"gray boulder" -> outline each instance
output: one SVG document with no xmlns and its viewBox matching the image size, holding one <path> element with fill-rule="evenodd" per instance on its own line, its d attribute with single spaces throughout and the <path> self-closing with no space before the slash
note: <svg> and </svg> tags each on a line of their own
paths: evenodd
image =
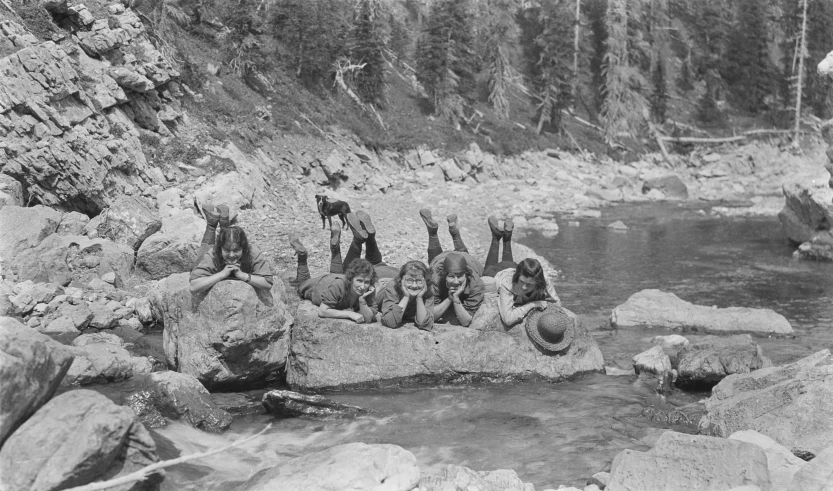
<svg viewBox="0 0 833 491">
<path fill-rule="evenodd" d="M 38 246 L 18 254 L 11 263 L 12 268 L 17 270 L 21 280 L 31 279 L 36 282 L 52 282 L 65 286 L 74 280 L 84 284 L 109 272 L 115 272 L 119 278 L 127 278 L 132 270 L 134 251 L 125 245 L 118 245 L 106 239 L 92 239 L 82 236 L 64 236 L 52 234 L 41 242 Z"/>
<path fill-rule="evenodd" d="M 20 207 L 24 206 L 22 186 L 20 182 L 9 176 L 4 174 L 0 174 L 0 208 L 7 206 L 16 206 Z"/>
<path fill-rule="evenodd" d="M 3 388 L 0 392 L 0 446 L 13 431 L 23 423 L 53 396 L 64 376 L 71 366 L 73 357 L 69 350 L 46 336 L 38 333 L 13 318 L 0 317 L 0 378 Z"/>
<path fill-rule="evenodd" d="M 142 244 L 137 253 L 136 271 L 138 275 L 148 279 L 159 280 L 176 273 L 190 272 L 199 250 L 199 243 L 195 241 L 184 239 L 174 235 L 165 234 L 160 232 L 150 236 Z"/>
<path fill-rule="evenodd" d="M 825 349 L 788 365 L 764 368 L 745 374 L 736 374 L 726 377 L 712 389 L 712 395 L 706 402 L 706 413 L 699 422 L 700 433 L 726 437 L 739 430 L 754 430 L 769 437 L 794 452 L 807 452 L 817 454 L 830 445 L 833 440 L 833 407 L 830 403 L 833 398 L 833 356 Z"/>
<path fill-rule="evenodd" d="M 147 373 L 151 371 L 153 365 L 144 357 L 134 357 L 121 345 L 104 342 L 93 342 L 93 343 L 70 347 L 71 351 L 75 358 L 63 381 L 64 385 L 76 386 L 97 383 L 107 383 L 123 381 L 130 378 L 136 373 Z"/>
<path fill-rule="evenodd" d="M 688 191 L 686 186 L 678 176 L 674 175 L 668 175 L 659 177 L 649 178 L 644 181 L 641 193 L 646 194 L 655 189 L 661 191 L 667 197 L 673 199 L 688 200 Z"/>
<path fill-rule="evenodd" d="M 0 450 L 0 489 L 38 491 L 51 491 L 78 486 L 127 474 L 158 461 L 155 444 L 148 432 L 129 408 L 117 405 L 101 394 L 88 390 L 73 390 L 56 397 L 46 404 L 8 439 Z M 129 484 L 115 489 L 135 491 L 157 490 L 165 472 L 159 471 L 144 482 Z"/>
<path fill-rule="evenodd" d="M 660 346 L 654 346 L 654 347 L 633 357 L 632 361 L 634 369 L 637 375 L 643 372 L 659 375 L 671 372 L 672 368 L 670 357 L 666 354 Z"/>
<path fill-rule="evenodd" d="M 399 329 L 390 329 L 378 323 L 361 324 L 335 319 L 318 318 L 317 308 L 309 302 L 302 302 L 298 308 L 293 330 L 287 367 L 287 380 L 292 390 L 311 390 L 355 386 L 380 386 L 393 383 L 460 380 L 533 380 L 561 381 L 586 373 L 603 371 L 602 354 L 592 336 L 581 325 L 569 349 L 552 357 L 539 350 L 530 340 L 523 326 L 516 326 L 507 331 L 500 320 L 494 295 L 489 295 L 468 328 L 453 325 L 435 324 L 433 331 L 427 332 L 407 326 Z"/>
<path fill-rule="evenodd" d="M 749 334 L 724 337 L 709 336 L 685 347 L 678 353 L 678 384 L 712 385 L 717 383 L 728 375 L 738 373 L 748 373 L 761 368 L 771 366 L 771 361 L 762 355 L 760 346 L 754 342 Z"/>
<path fill-rule="evenodd" d="M 337 402 L 321 396 L 300 394 L 296 392 L 280 390 L 273 390 L 264 394 L 262 404 L 270 414 L 282 417 L 299 417 L 329 419 L 342 418 L 349 418 L 368 413 L 366 409 Z"/>
<path fill-rule="evenodd" d="M 74 211 L 72 212 L 64 213 L 61 218 L 60 224 L 58 226 L 56 233 L 60 235 L 83 235 L 85 228 L 90 221 L 90 219 L 87 215 Z"/>
<path fill-rule="evenodd" d="M 131 407 L 145 425 L 153 428 L 164 426 L 169 420 L 183 420 L 195 428 L 211 432 L 220 432 L 228 428 L 232 421 L 232 416 L 213 402 L 207 390 L 197 379 L 192 376 L 171 371 L 154 372 L 136 382 L 144 388 L 127 396 L 127 405 Z"/>
<path fill-rule="evenodd" d="M 666 431 L 661 435 L 652 449 L 646 452 L 625 450 L 616 456 L 611 467 L 610 480 L 605 491 L 618 491 L 675 489 L 724 490 L 743 485 L 755 485 L 763 491 L 772 490 L 766 455 L 762 449 L 750 443 L 734 440 Z"/>
<path fill-rule="evenodd" d="M 805 465 L 804 461 L 794 455 L 787 449 L 770 438 L 753 430 L 746 430 L 733 433 L 728 439 L 733 440 L 744 441 L 755 445 L 762 449 L 766 455 L 768 469 L 773 490 L 784 490 L 788 489 L 796 473 Z"/>
<path fill-rule="evenodd" d="M 830 235 L 830 225 L 833 221 L 833 190 L 826 186 L 808 185 L 800 183 L 788 183 L 783 186 L 782 190 L 785 197 L 785 206 L 779 214 L 779 219 L 789 240 L 797 244 L 808 242 L 818 235 Z"/>
<path fill-rule="evenodd" d="M 134 196 L 121 196 L 112 205 L 101 214 L 102 218 L 97 227 L 98 236 L 110 239 L 117 244 L 124 244 L 136 251 L 144 240 L 161 229 L 162 224 L 150 206 L 143 198 Z"/>
<path fill-rule="evenodd" d="M 23 251 L 36 247 L 47 237 L 55 232 L 61 220 L 61 213 L 41 205 L 29 208 L 17 206 L 3 206 L 0 210 L 0 228 L 3 232 L 0 236 L 0 258 L 6 261 L 10 261 Z"/>
<path fill-rule="evenodd" d="M 833 446 L 830 446 L 801 468 L 794 476 L 789 488 L 783 488 L 789 491 L 828 491 L 833 488 Z"/>
<path fill-rule="evenodd" d="M 288 342 L 288 329 L 293 320 L 281 298 L 282 282 L 276 278 L 271 292 L 257 292 L 248 284 L 237 281 L 223 281 L 212 287 L 204 297 L 200 294 L 194 306 L 188 287 L 187 274 L 182 272 L 183 276 L 165 283 L 165 289 L 158 291 L 156 299 L 164 318 L 164 348 L 168 363 L 178 371 L 195 377 L 208 388 L 231 387 L 238 388 L 265 380 L 276 379 L 285 365 Z"/>
<path fill-rule="evenodd" d="M 397 445 L 379 444 L 350 443 L 336 446 L 322 451 L 304 455 L 259 472 L 235 489 L 237 491 L 293 491 L 314 489 L 319 491 L 365 490 L 412 491 L 420 481 L 420 472 L 413 454 Z"/>
<path fill-rule="evenodd" d="M 612 326 L 616 328 L 639 327 L 659 327 L 677 329 L 690 329 L 698 331 L 727 333 L 740 332 L 767 334 L 793 334 L 793 329 L 785 317 L 769 309 L 758 309 L 738 307 L 716 308 L 691 304 L 673 294 L 653 289 L 646 289 L 634 294 L 623 304 L 613 309 L 610 320 Z"/>
<path fill-rule="evenodd" d="M 530 483 L 524 483 L 514 470 L 476 471 L 459 465 L 448 465 L 439 476 L 423 476 L 419 483 L 419 491 L 467 490 L 476 489 L 480 491 L 534 491 L 534 485 Z"/>
</svg>

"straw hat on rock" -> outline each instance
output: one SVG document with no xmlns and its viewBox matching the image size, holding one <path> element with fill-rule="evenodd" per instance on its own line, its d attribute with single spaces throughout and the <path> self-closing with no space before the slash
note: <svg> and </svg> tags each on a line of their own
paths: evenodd
<svg viewBox="0 0 833 491">
<path fill-rule="evenodd" d="M 577 328 L 577 319 L 566 310 L 554 304 L 548 304 L 547 309 L 533 311 L 525 319 L 526 332 L 535 345 L 547 352 L 559 352 L 568 348 L 576 336 Z"/>
</svg>

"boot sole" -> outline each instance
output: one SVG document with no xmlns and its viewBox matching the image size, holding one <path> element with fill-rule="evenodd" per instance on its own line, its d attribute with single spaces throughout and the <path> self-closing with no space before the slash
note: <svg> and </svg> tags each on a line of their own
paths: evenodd
<svg viewBox="0 0 833 491">
<path fill-rule="evenodd" d="M 514 223 L 512 219 L 508 218 L 504 220 L 504 232 L 512 234 L 514 227 Z"/>
<path fill-rule="evenodd" d="M 290 238 L 290 245 L 295 251 L 298 255 L 305 255 L 308 253 L 307 250 L 300 241 L 300 239 L 296 237 Z"/>
<path fill-rule="evenodd" d="M 366 212 L 360 211 L 356 213 L 356 215 L 360 222 L 360 223 L 364 228 L 368 234 L 375 234 L 376 232 L 375 228 L 370 217 Z"/>
<path fill-rule="evenodd" d="M 367 239 L 368 235 L 361 227 L 361 222 L 357 216 L 353 213 L 346 214 L 347 223 L 351 230 L 354 235 L 355 236 L 363 240 Z"/>
<path fill-rule="evenodd" d="M 503 238 L 503 230 L 500 229 L 498 221 L 496 217 L 489 217 L 488 222 L 491 232 L 494 237 Z"/>
<path fill-rule="evenodd" d="M 331 235 L 330 244 L 332 248 L 340 243 L 340 237 L 342 229 L 340 223 L 336 222 L 331 230 Z"/>
<path fill-rule="evenodd" d="M 419 213 L 426 226 L 430 229 L 438 229 L 438 224 L 433 218 L 430 210 L 426 209 L 421 209 Z"/>
</svg>

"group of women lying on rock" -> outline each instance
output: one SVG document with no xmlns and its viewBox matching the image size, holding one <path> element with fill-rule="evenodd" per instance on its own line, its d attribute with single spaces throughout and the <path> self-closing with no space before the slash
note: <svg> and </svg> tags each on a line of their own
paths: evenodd
<svg viewBox="0 0 833 491">
<path fill-rule="evenodd" d="M 351 320 L 357 323 L 368 323 L 377 320 L 389 328 L 397 328 L 406 323 L 414 323 L 419 329 L 431 330 L 435 322 L 456 322 L 467 327 L 483 303 L 485 290 L 483 276 L 492 276 L 499 296 L 498 305 L 501 319 L 507 327 L 520 323 L 530 312 L 544 310 L 550 302 L 561 306 L 558 295 L 546 277 L 539 261 L 527 258 L 518 263 L 513 261 L 512 244 L 513 221 L 507 218 L 502 225 L 494 216 L 488 219 L 492 240 L 484 266 L 468 252 L 458 229 L 456 215 L 448 215 L 448 229 L 454 244 L 454 251 L 443 251 L 438 236 L 438 225 L 427 208 L 419 212 L 428 232 L 428 265 L 418 260 L 409 261 L 397 269 L 385 263 L 376 241 L 376 230 L 370 216 L 362 211 L 347 214 L 346 221 L 354 237 L 343 261 L 340 248 L 342 228 L 338 221 L 332 225 L 330 240 L 330 273 L 312 278 L 308 265 L 308 252 L 296 236 L 289 241 L 297 256 L 298 295 L 319 307 L 319 317 Z M 243 281 L 258 289 L 269 290 L 274 282 L 268 261 L 256 247 L 248 242 L 244 230 L 232 224 L 228 207 L 209 205 L 203 208 L 207 226 L 190 278 L 191 291 L 195 294 L 208 291 L 217 282 L 228 279 Z M 498 261 L 501 241 L 504 253 Z M 360 257 L 364 246 L 366 256 Z"/>
</svg>

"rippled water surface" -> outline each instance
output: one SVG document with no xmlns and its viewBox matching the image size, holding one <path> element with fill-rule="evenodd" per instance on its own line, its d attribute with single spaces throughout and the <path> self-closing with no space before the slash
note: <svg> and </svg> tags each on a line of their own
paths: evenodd
<svg viewBox="0 0 833 491">
<path fill-rule="evenodd" d="M 575 381 L 558 384 L 533 383 L 510 385 L 451 386 L 331 393 L 332 399 L 369 408 L 373 415 L 351 421 L 274 420 L 263 415 L 237 419 L 229 432 L 215 436 L 175 423 L 156 432 L 163 458 L 219 446 L 273 423 L 265 438 L 206 460 L 170 468 L 164 489 L 223 490 L 261 469 L 302 454 L 346 442 L 398 443 L 415 454 L 423 471 L 438 471 L 448 463 L 462 464 L 477 470 L 512 469 L 539 490 L 564 484 L 583 486 L 587 477 L 606 468 L 622 448 L 647 449 L 663 428 L 694 432 L 707 394 L 676 392 L 665 398 L 654 395 L 649 385 L 631 376 L 594 375 Z M 561 273 L 556 287 L 565 305 L 583 317 L 601 346 L 607 366 L 629 369 L 631 357 L 650 347 L 650 337 L 671 331 L 644 329 L 613 331 L 606 326 L 610 310 L 641 289 L 656 288 L 674 293 L 688 301 L 705 305 L 769 307 L 788 317 L 797 333 L 794 339 L 758 339 L 766 355 L 779 365 L 833 345 L 831 293 L 833 288 L 833 264 L 794 261 L 776 219 L 716 219 L 698 214 L 696 210 L 668 205 L 618 208 L 604 212 L 602 220 L 581 220 L 578 227 L 558 218 L 561 232 L 552 239 L 534 233 L 521 240 L 546 256 Z M 619 218 L 630 227 L 625 233 L 606 229 L 606 225 Z M 677 416 L 670 425 L 665 415 Z"/>
</svg>

